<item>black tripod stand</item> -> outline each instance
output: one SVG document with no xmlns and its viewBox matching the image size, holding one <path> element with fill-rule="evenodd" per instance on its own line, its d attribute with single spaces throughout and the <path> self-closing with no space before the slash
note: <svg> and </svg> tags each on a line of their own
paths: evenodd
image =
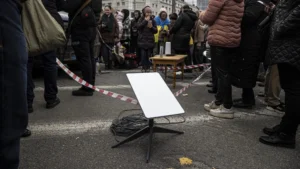
<svg viewBox="0 0 300 169">
<path fill-rule="evenodd" d="M 146 160 L 147 160 L 146 162 L 148 163 L 150 159 L 151 150 L 152 146 L 152 143 L 153 133 L 170 133 L 179 134 L 183 134 L 184 132 L 177 131 L 168 129 L 155 126 L 154 125 L 154 119 L 149 119 L 148 124 L 148 126 L 140 130 L 134 134 L 125 139 L 117 144 L 111 147 L 114 148 L 115 148 L 126 143 L 136 139 L 144 135 L 149 133 L 149 142 L 147 155 Z"/>
</svg>

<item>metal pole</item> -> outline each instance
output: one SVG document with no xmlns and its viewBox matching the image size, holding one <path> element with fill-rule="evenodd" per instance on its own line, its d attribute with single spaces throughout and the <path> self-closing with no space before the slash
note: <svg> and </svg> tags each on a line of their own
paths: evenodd
<svg viewBox="0 0 300 169">
<path fill-rule="evenodd" d="M 176 0 L 172 0 L 172 13 L 176 13 Z"/>
</svg>

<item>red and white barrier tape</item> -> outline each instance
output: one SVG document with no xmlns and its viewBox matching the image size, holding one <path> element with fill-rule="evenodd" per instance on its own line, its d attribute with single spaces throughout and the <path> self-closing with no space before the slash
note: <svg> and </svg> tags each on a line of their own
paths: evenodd
<svg viewBox="0 0 300 169">
<path fill-rule="evenodd" d="M 138 104 L 138 102 L 136 99 L 129 97 L 116 93 L 98 88 L 88 83 L 79 77 L 68 69 L 60 60 L 56 58 L 56 61 L 59 66 L 73 79 L 78 83 L 82 85 L 92 89 L 98 92 L 111 97 L 114 98 L 127 102 L 134 104 Z M 173 94 L 177 97 L 185 91 L 190 87 L 192 86 L 192 84 L 201 79 L 204 75 L 207 72 L 212 68 L 210 67 L 207 69 L 199 76 L 192 82 L 175 93 Z M 207 66 L 206 64 L 202 64 L 202 66 Z"/>
<path fill-rule="evenodd" d="M 208 63 L 206 64 L 200 64 L 194 65 L 184 66 L 185 71 L 187 69 L 192 69 L 201 67 L 205 67 L 204 68 L 209 66 L 212 64 Z M 167 67 L 167 70 L 174 70 L 174 67 Z M 161 66 L 157 68 L 160 70 L 164 70 L 165 68 Z M 181 70 L 181 67 L 177 67 L 177 70 Z"/>
<path fill-rule="evenodd" d="M 203 77 L 205 73 L 209 71 L 211 68 L 210 66 L 209 68 L 208 68 L 202 73 L 194 80 L 192 81 L 194 82 L 192 82 L 175 93 L 173 94 L 177 97 L 185 91 L 190 87 L 192 86 L 192 84 L 199 80 Z"/>
<path fill-rule="evenodd" d="M 72 72 L 66 67 L 62 64 L 60 60 L 56 58 L 56 61 L 59 66 L 73 79 L 80 84 L 87 87 L 92 89 L 98 92 L 111 97 L 114 98 L 127 102 L 134 104 L 138 104 L 138 101 L 136 99 L 125 96 L 120 94 L 105 90 L 101 89 L 98 88 L 88 83 L 82 79 Z"/>
</svg>

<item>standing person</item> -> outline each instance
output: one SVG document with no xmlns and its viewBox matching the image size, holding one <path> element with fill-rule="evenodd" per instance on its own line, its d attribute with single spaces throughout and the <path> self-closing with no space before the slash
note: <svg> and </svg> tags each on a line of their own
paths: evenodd
<svg viewBox="0 0 300 169">
<path fill-rule="evenodd" d="M 160 54 L 159 53 L 160 46 L 164 46 L 165 41 L 165 37 L 167 36 L 168 27 L 170 24 L 170 20 L 168 18 L 167 10 L 165 8 L 161 8 L 158 16 L 155 17 L 155 21 L 158 27 L 158 33 L 154 36 L 157 36 L 157 44 L 155 44 L 155 48 L 154 50 L 156 54 Z"/>
<path fill-rule="evenodd" d="M 140 57 L 140 54 L 138 46 L 138 27 L 137 29 L 138 22 L 141 17 L 141 12 L 139 10 L 135 10 L 137 11 L 134 11 L 134 17 L 131 22 L 131 35 L 130 52 L 132 53 L 136 53 L 137 57 Z"/>
<path fill-rule="evenodd" d="M 200 14 L 200 18 L 203 23 L 210 26 L 207 39 L 211 49 L 211 55 L 215 63 L 215 69 L 217 74 L 218 80 L 218 91 L 216 95 L 216 99 L 210 103 L 204 105 L 205 110 L 209 111 L 212 116 L 223 118 L 234 118 L 234 113 L 231 108 L 233 104 L 232 99 L 232 94 L 231 79 L 230 70 L 232 63 L 232 57 L 237 54 L 237 47 L 239 47 L 241 39 L 241 23 L 244 12 L 244 0 L 209 0 L 207 9 Z M 231 18 L 230 21 L 223 18 Z"/>
<path fill-rule="evenodd" d="M 104 61 L 105 65 L 105 69 L 107 70 L 112 68 L 112 54 L 111 49 L 114 47 L 115 41 L 119 36 L 119 29 L 118 24 L 115 18 L 112 14 L 112 10 L 111 6 L 105 6 L 104 10 L 104 14 L 103 14 L 99 24 L 99 26 L 101 37 L 101 43 L 102 41 L 101 47 L 101 51 Z"/>
<path fill-rule="evenodd" d="M 272 128 L 266 128 L 262 131 L 269 136 L 264 136 L 260 137 L 260 142 L 268 145 L 286 147 L 291 148 L 295 148 L 295 142 L 296 132 L 300 122 L 300 114 L 298 109 L 300 97 L 300 36 L 299 32 L 300 28 L 300 0 L 282 0 L 277 4 L 271 24 L 271 30 L 268 50 L 271 61 L 271 64 L 277 64 L 279 73 L 281 86 L 285 93 L 285 114 L 282 118 L 280 124 Z"/>
<path fill-rule="evenodd" d="M 131 34 L 131 21 L 129 15 L 130 14 L 129 10 L 125 9 L 124 8 L 121 12 L 124 14 L 123 23 L 123 32 L 121 40 L 122 45 L 128 50 L 126 50 L 127 52 L 125 53 L 129 53 L 130 42 Z"/>
<path fill-rule="evenodd" d="M 26 47 L 26 42 L 22 28 L 20 15 L 21 11 L 20 0 L 1 0 L 0 3 L 0 66 L 0 169 L 18 169 L 19 164 L 20 142 L 20 138 L 27 126 L 28 120 L 27 106 L 26 89 L 27 80 L 26 76 L 27 66 L 27 59 L 28 59 Z"/>
<path fill-rule="evenodd" d="M 178 18 L 178 15 L 175 13 L 173 13 L 169 15 L 170 20 L 170 24 L 168 29 L 169 30 L 171 30 L 174 26 Z M 173 38 L 173 35 L 169 35 L 169 36 L 168 41 L 170 41 L 171 42 Z M 168 34 L 169 34 L 169 32 L 168 30 Z"/>
<path fill-rule="evenodd" d="M 163 28 L 166 26 L 170 25 L 170 19 L 168 19 L 168 17 L 167 10 L 165 8 L 161 8 L 160 11 L 159 15 L 155 17 L 155 21 L 157 25 L 157 26 L 161 26 Z"/>
<path fill-rule="evenodd" d="M 122 12 L 118 11 L 117 11 L 115 15 L 115 18 L 118 24 L 119 33 L 118 38 L 120 41 L 123 35 L 123 22 L 124 16 Z"/>
<path fill-rule="evenodd" d="M 46 102 L 46 108 L 49 109 L 56 107 L 60 102 L 60 100 L 57 96 L 58 91 L 57 84 L 57 74 L 56 53 L 53 49 L 53 51 L 49 51 L 39 56 L 29 56 L 28 60 L 27 71 L 27 94 L 28 112 L 31 113 L 33 112 L 33 101 L 35 96 L 34 93 L 34 83 L 32 77 L 32 72 L 34 59 L 35 57 L 39 57 L 42 59 L 44 72 L 44 83 L 45 89 L 44 94 L 44 98 Z M 44 0 L 42 1 L 46 9 L 51 15 L 61 26 L 63 29 L 63 21 L 58 12 L 59 9 L 60 11 L 63 7 L 64 1 L 62 0 Z"/>
<path fill-rule="evenodd" d="M 241 29 L 242 34 L 241 39 L 239 50 L 239 54 L 234 56 L 232 66 L 231 76 L 232 84 L 237 87 L 243 89 L 242 98 L 234 100 L 233 106 L 237 108 L 244 108 L 251 109 L 255 104 L 255 98 L 253 89 L 256 85 L 260 62 L 260 57 L 265 53 L 261 53 L 260 50 L 262 43 L 262 38 L 258 30 L 258 25 L 266 18 L 267 14 L 264 10 L 265 6 L 257 2 L 257 0 L 245 0 L 245 8 L 244 15 L 242 20 Z M 271 1 L 263 0 L 267 4 Z"/>
<path fill-rule="evenodd" d="M 83 78 L 87 82 L 92 85 L 95 85 L 96 66 L 95 62 L 94 53 L 94 43 L 96 36 L 96 15 L 94 11 L 90 5 L 86 6 L 76 17 L 75 15 L 78 9 L 83 5 L 85 1 L 77 0 L 66 0 L 65 9 L 67 13 L 68 11 L 69 17 L 69 23 L 73 24 L 68 26 L 71 33 L 72 42 L 72 46 L 74 50 L 77 59 L 79 63 Z M 94 91 L 94 90 L 89 88 L 83 85 L 81 88 L 72 92 L 72 96 L 92 96 Z"/>
<path fill-rule="evenodd" d="M 35 98 L 34 91 L 35 85 L 32 77 L 32 73 L 34 65 L 34 58 L 38 57 L 42 59 L 43 66 L 44 72 L 44 83 L 45 89 L 44 94 L 44 98 L 46 102 L 46 106 L 44 106 L 48 109 L 51 109 L 55 107 L 60 103 L 60 99 L 57 96 L 58 91 L 57 84 L 57 76 L 56 51 L 52 50 L 54 51 L 49 51 L 41 55 L 37 56 L 29 56 L 28 58 L 27 69 L 27 99 L 28 113 L 32 113 L 34 111 L 33 106 L 34 96 Z M 64 27 L 62 18 L 61 17 L 57 11 L 63 9 L 64 5 L 64 0 L 44 0 L 42 1 L 46 9 L 56 21 L 60 24 L 62 28 Z M 22 137 L 28 137 L 31 135 L 31 131 L 27 129 L 26 129 L 22 135 Z"/>
<path fill-rule="evenodd" d="M 172 49 L 174 50 L 176 54 L 187 54 L 188 56 L 185 61 L 186 66 L 187 65 L 191 65 L 191 59 L 190 44 L 191 32 L 194 27 L 195 23 L 195 22 L 198 18 L 195 12 L 192 11 L 188 5 L 186 5 L 182 7 L 182 13 L 181 15 L 175 23 L 174 27 L 170 30 L 169 34 L 173 34 L 173 38 L 171 44 Z"/>
<path fill-rule="evenodd" d="M 198 19 L 195 24 L 194 30 L 193 31 L 194 49 L 193 60 L 193 64 L 202 64 L 203 62 L 203 53 L 205 50 L 205 45 L 206 47 L 205 40 L 205 31 L 207 28 L 207 26 L 203 24 L 199 17 Z M 197 15 L 198 18 L 200 15 L 201 10 L 196 13 Z"/>
<path fill-rule="evenodd" d="M 139 31 L 138 42 L 138 46 L 140 47 L 141 51 L 141 60 L 142 70 L 146 72 L 149 71 L 150 67 L 150 63 L 149 58 L 151 56 L 154 46 L 154 34 L 158 33 L 157 32 L 157 28 L 155 20 L 151 17 L 152 11 L 150 7 L 149 6 L 145 6 L 142 11 L 143 15 L 140 19 L 137 26 Z"/>
</svg>

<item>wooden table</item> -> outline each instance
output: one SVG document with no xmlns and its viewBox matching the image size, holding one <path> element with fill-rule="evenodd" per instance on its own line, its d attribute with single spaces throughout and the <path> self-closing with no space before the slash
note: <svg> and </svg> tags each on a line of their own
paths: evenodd
<svg viewBox="0 0 300 169">
<path fill-rule="evenodd" d="M 166 56 L 161 57 L 158 55 L 155 56 L 150 58 L 152 60 L 153 66 L 153 71 L 156 72 L 157 70 L 157 65 L 163 65 L 165 68 L 165 79 L 167 76 L 167 66 L 169 65 L 173 66 L 173 88 L 177 87 L 176 86 L 176 79 L 177 65 L 180 64 L 181 66 L 181 72 L 182 70 L 181 78 L 183 81 L 184 73 L 184 59 L 188 56 L 184 55 Z"/>
</svg>

